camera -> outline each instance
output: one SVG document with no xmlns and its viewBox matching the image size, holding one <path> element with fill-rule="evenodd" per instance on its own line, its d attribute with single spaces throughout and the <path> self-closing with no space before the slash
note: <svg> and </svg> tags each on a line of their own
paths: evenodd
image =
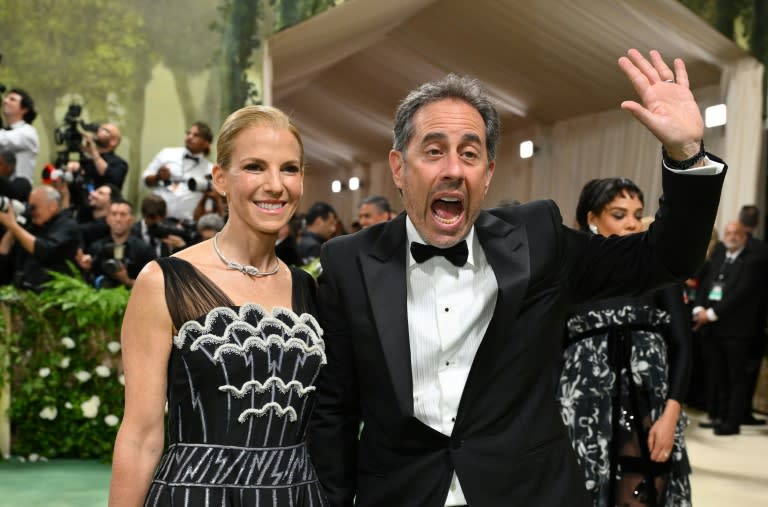
<svg viewBox="0 0 768 507">
<path fill-rule="evenodd" d="M 104 273 L 109 276 L 112 276 L 124 266 L 125 248 L 124 244 L 107 243 L 102 251 L 102 259 L 101 268 Z"/>
<path fill-rule="evenodd" d="M 180 224 L 172 221 L 166 220 L 167 221 L 153 223 L 148 228 L 149 235 L 158 239 L 163 239 L 171 235 L 179 236 L 188 244 L 194 243 L 195 229 L 195 222 L 183 221 Z"/>
<path fill-rule="evenodd" d="M 63 167 L 71 160 L 81 160 L 83 154 L 82 150 L 83 138 L 82 131 L 86 131 L 95 133 L 98 130 L 99 124 L 88 123 L 84 122 L 80 117 L 82 110 L 82 105 L 75 103 L 71 103 L 68 108 L 63 121 L 61 125 L 54 129 L 54 140 L 57 145 L 63 145 L 63 149 L 57 152 L 57 156 L 55 164 L 58 167 Z"/>
<path fill-rule="evenodd" d="M 75 178 L 72 172 L 63 169 L 55 168 L 48 163 L 43 169 L 41 173 L 42 181 L 47 184 L 54 183 L 62 180 L 68 183 L 72 183 Z"/>
<path fill-rule="evenodd" d="M 14 212 L 17 224 L 25 225 L 27 221 L 27 206 L 23 202 L 0 195 L 0 212 L 6 212 L 12 208 Z"/>
<path fill-rule="evenodd" d="M 204 178 L 200 177 L 194 177 L 189 179 L 187 183 L 189 190 L 194 191 L 206 192 L 213 188 L 211 175 L 206 175 Z"/>
</svg>

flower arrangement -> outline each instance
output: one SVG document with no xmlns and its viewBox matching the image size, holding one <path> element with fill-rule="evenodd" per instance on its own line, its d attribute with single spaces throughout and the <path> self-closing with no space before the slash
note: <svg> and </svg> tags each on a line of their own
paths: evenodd
<svg viewBox="0 0 768 507">
<path fill-rule="evenodd" d="M 8 381 L 11 385 L 10 417 L 12 426 L 12 454 L 18 456 L 94 458 L 109 462 L 123 409 L 123 381 L 119 339 L 119 331 L 129 292 L 124 288 L 94 289 L 75 275 L 54 274 L 54 278 L 41 294 L 18 291 L 11 287 L 0 287 L 0 388 Z"/>
</svg>

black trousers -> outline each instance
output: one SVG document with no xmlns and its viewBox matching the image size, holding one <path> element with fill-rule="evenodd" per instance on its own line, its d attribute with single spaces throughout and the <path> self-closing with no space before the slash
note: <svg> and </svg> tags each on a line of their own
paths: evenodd
<svg viewBox="0 0 768 507">
<path fill-rule="evenodd" d="M 708 410 L 711 418 L 718 418 L 730 425 L 739 425 L 748 407 L 747 401 L 750 384 L 750 376 L 747 370 L 750 353 L 751 340 L 743 337 L 728 337 L 712 336 L 709 341 L 708 347 L 711 378 L 708 391 L 709 405 Z"/>
<path fill-rule="evenodd" d="M 756 387 L 766 348 L 766 336 L 762 333 L 753 338 L 749 346 L 748 357 L 746 367 L 747 378 L 746 404 L 744 418 L 748 418 L 752 416 L 752 401 Z"/>
</svg>

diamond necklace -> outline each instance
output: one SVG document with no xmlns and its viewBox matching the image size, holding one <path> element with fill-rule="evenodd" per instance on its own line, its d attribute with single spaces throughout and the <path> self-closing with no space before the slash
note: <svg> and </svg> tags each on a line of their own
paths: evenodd
<svg viewBox="0 0 768 507">
<path fill-rule="evenodd" d="M 256 277 L 261 277 L 270 276 L 278 273 L 280 265 L 278 260 L 276 258 L 276 265 L 273 271 L 261 271 L 256 267 L 249 265 L 243 265 L 228 259 L 223 255 L 218 246 L 217 240 L 219 233 L 217 232 L 214 236 L 212 241 L 214 249 L 220 260 L 226 265 L 228 269 L 236 270 L 246 275 Z"/>
</svg>

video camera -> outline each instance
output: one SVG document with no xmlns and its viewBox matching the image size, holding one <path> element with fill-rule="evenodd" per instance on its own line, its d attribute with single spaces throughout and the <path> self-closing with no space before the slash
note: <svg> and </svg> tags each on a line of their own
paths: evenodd
<svg viewBox="0 0 768 507">
<path fill-rule="evenodd" d="M 54 138 L 57 145 L 63 145 L 63 149 L 58 151 L 55 166 L 62 169 L 71 160 L 81 161 L 83 157 L 83 138 L 82 131 L 86 131 L 94 133 L 98 130 L 99 126 L 98 124 L 84 122 L 80 117 L 82 110 L 82 105 L 75 103 L 71 103 L 68 108 L 62 124 L 54 129 Z"/>
</svg>

